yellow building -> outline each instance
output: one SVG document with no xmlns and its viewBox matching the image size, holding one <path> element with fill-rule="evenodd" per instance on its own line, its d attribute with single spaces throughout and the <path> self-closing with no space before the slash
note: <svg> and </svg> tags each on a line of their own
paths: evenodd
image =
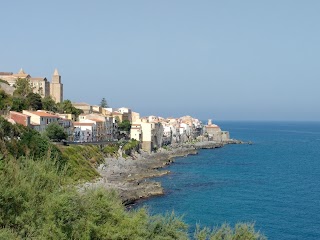
<svg viewBox="0 0 320 240">
<path fill-rule="evenodd" d="M 30 83 L 31 87 L 33 88 L 33 92 L 39 94 L 43 97 L 51 96 L 56 102 L 62 102 L 63 100 L 63 85 L 61 82 L 61 77 L 59 74 L 57 69 L 56 68 L 53 74 L 51 83 L 44 77 L 31 77 L 29 74 L 25 73 L 23 69 L 19 69 L 21 70 L 16 74 L 11 72 L 0 72 L 0 79 L 4 80 L 8 82 L 10 86 L 14 86 L 18 78 L 25 79 L 27 79 Z"/>
<path fill-rule="evenodd" d="M 57 102 L 62 102 L 63 100 L 63 84 L 61 82 L 61 76 L 59 74 L 57 69 L 56 68 L 52 77 L 52 80 L 50 84 L 50 96 Z"/>
</svg>

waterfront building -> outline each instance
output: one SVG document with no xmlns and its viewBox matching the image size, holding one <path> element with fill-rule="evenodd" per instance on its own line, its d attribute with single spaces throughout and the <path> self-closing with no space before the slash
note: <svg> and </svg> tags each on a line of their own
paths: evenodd
<svg viewBox="0 0 320 240">
<path fill-rule="evenodd" d="M 160 123 L 150 122 L 149 123 L 148 118 L 142 118 L 133 123 L 130 132 L 130 138 L 134 139 L 141 142 L 142 151 L 143 150 L 149 153 L 156 149 L 161 147 L 163 142 L 163 125 Z"/>
<path fill-rule="evenodd" d="M 214 124 L 213 124 L 211 119 L 209 119 L 208 122 L 208 124 L 204 126 L 204 132 L 205 134 L 208 138 L 208 140 L 213 141 L 220 142 L 229 140 L 230 136 L 228 131 L 222 131 L 220 127 L 218 125 Z"/>
<path fill-rule="evenodd" d="M 142 133 L 141 124 L 134 123 L 131 125 L 130 134 L 130 138 L 133 139 L 134 139 L 140 142 L 142 141 Z"/>
</svg>

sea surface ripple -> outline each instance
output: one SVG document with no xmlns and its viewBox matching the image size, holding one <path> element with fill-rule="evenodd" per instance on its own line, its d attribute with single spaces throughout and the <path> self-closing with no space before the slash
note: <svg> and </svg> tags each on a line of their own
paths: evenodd
<svg viewBox="0 0 320 240">
<path fill-rule="evenodd" d="M 202 226 L 213 227 L 227 222 L 233 225 L 238 222 L 255 222 L 255 226 L 270 239 L 320 239 L 320 123 L 312 122 L 223 122 L 219 124 L 224 130 L 229 130 L 233 138 L 254 142 L 254 145 L 229 145 L 219 149 L 209 150 L 200 150 L 199 154 L 182 158 L 177 158 L 174 164 L 168 167 L 172 174 L 156 179 L 161 182 L 166 192 L 165 196 L 155 197 L 139 203 L 138 206 L 147 206 L 152 214 L 169 212 L 173 211 L 180 215 L 184 215 L 184 220 L 190 225 L 192 233 L 197 222 Z"/>
</svg>

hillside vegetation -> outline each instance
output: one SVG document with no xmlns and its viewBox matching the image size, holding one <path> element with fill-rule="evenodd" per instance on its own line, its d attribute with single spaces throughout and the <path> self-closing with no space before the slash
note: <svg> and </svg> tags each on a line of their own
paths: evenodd
<svg viewBox="0 0 320 240">
<path fill-rule="evenodd" d="M 0 118 L 0 226 L 0 239 L 113 239 L 161 239 L 165 240 L 176 239 L 265 239 L 262 235 L 254 230 L 253 226 L 249 224 L 239 224 L 233 229 L 226 225 L 211 231 L 210 229 L 198 227 L 193 237 L 188 235 L 188 227 L 181 219 L 173 214 L 168 214 L 164 216 L 150 216 L 144 208 L 132 211 L 127 211 L 114 191 L 107 191 L 103 189 L 88 190 L 80 193 L 74 185 L 79 181 L 91 180 L 99 175 L 93 167 L 104 159 L 104 154 L 98 147 L 90 146 L 83 147 L 79 146 L 71 146 L 59 148 L 54 145 L 47 139 L 36 132 L 19 125 L 12 125 L 2 118 Z M 135 147 L 133 143 L 128 149 Z"/>
</svg>

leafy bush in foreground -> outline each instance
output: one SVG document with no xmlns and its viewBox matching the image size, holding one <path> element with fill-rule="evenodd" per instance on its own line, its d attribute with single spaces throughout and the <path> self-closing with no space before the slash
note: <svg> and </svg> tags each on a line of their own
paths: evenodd
<svg viewBox="0 0 320 240">
<path fill-rule="evenodd" d="M 254 228 L 254 224 L 250 223 L 237 223 L 234 229 L 231 228 L 229 224 L 224 224 L 220 227 L 215 227 L 212 231 L 208 228 L 203 228 L 201 229 L 197 224 L 196 230 L 194 234 L 194 238 L 198 240 L 208 240 L 206 239 L 215 240 L 265 240 L 267 239 L 264 235 L 259 232 L 256 232 Z"/>
<path fill-rule="evenodd" d="M 25 159 L 25 161 L 18 161 L 14 159 L 10 159 L 4 163 L 0 176 L 0 221 L 1 235 L 6 236 L 18 236 L 24 239 L 150 239 L 149 236 L 157 235 L 157 226 L 165 225 L 161 231 L 163 235 L 169 222 L 173 224 L 170 231 L 173 232 L 176 220 L 172 218 L 167 222 L 148 221 L 148 215 L 144 209 L 133 211 L 126 211 L 116 193 L 112 191 L 108 192 L 101 189 L 90 190 L 80 193 L 75 188 L 71 186 L 64 171 L 58 171 L 53 162 L 49 160 L 35 161 L 31 159 Z"/>
</svg>

